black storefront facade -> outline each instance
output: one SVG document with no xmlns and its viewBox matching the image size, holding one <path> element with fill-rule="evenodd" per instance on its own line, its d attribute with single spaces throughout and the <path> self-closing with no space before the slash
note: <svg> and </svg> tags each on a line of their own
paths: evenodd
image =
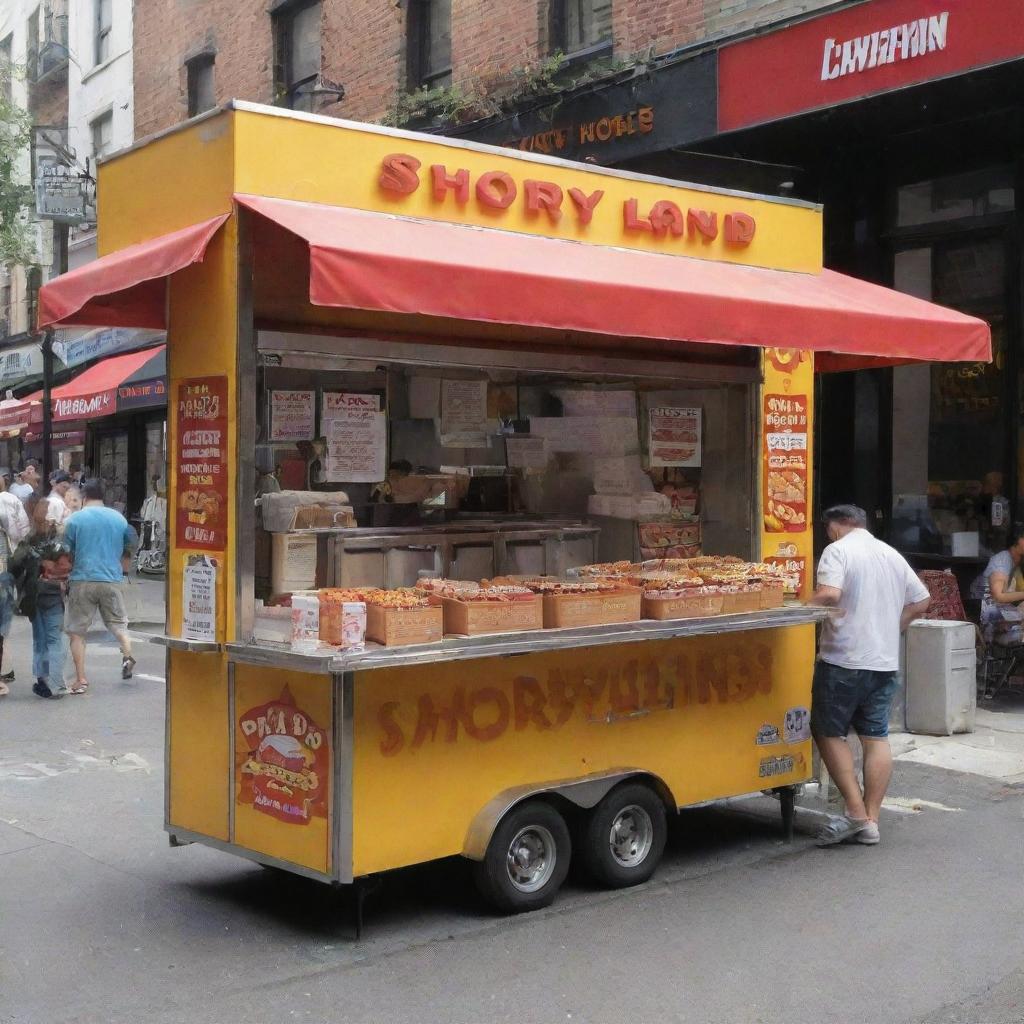
<svg viewBox="0 0 1024 1024">
<path fill-rule="evenodd" d="M 899 367 L 824 376 L 820 381 L 816 506 L 853 500 L 870 511 L 879 532 L 924 565 L 953 563 L 966 580 L 989 550 L 999 549 L 1014 518 L 1024 519 L 1024 305 L 1021 280 L 1024 188 L 1024 13 L 1018 0 L 862 0 L 742 38 L 672 55 L 625 80 L 551 106 L 461 132 L 481 141 L 531 148 L 676 179 L 710 182 L 729 188 L 793 195 L 825 204 L 826 265 L 984 318 L 992 325 L 995 359 L 992 365 Z M 616 117 L 646 108 L 647 131 L 628 133 Z M 970 533 L 978 536 L 979 554 L 972 555 Z"/>
</svg>

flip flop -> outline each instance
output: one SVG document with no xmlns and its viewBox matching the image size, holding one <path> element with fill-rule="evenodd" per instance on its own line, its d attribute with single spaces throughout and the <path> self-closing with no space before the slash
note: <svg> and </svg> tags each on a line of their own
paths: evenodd
<svg viewBox="0 0 1024 1024">
<path fill-rule="evenodd" d="M 86 694 L 89 685 L 87 681 L 80 681 L 82 682 L 77 682 L 67 689 L 69 694 L 76 695 Z"/>
</svg>

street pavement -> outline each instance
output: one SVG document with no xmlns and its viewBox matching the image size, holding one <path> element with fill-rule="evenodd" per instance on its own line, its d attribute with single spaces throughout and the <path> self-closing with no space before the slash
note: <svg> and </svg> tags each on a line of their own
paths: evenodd
<svg viewBox="0 0 1024 1024">
<path fill-rule="evenodd" d="M 610 894 L 573 881 L 551 909 L 518 918 L 495 917 L 475 898 L 464 863 L 454 860 L 389 874 L 367 902 L 364 936 L 353 938 L 351 902 L 318 884 L 271 871 L 198 845 L 171 850 L 162 829 L 163 651 L 140 643 L 136 678 L 122 683 L 116 646 L 100 632 L 90 648 L 90 695 L 43 702 L 30 693 L 27 623 L 18 619 L 8 645 L 18 679 L 0 706 L 0 1022 L 6 1024 L 118 1024 L 310 1021 L 357 1022 L 712 1022 L 806 1024 L 1020 1024 L 1024 1019 L 1024 842 L 1024 787 L 1011 776 L 958 772 L 916 761 L 900 761 L 880 846 L 816 849 L 809 836 L 821 817 L 804 808 L 793 844 L 779 837 L 777 804 L 764 798 L 684 813 L 676 824 L 663 865 L 650 884 Z M 1010 699 L 987 710 L 1004 733 L 1024 723 L 1024 701 Z"/>
</svg>

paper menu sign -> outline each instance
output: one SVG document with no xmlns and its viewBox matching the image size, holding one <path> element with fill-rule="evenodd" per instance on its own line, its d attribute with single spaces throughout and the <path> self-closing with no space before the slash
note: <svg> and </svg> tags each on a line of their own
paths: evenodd
<svg viewBox="0 0 1024 1024">
<path fill-rule="evenodd" d="M 385 479 L 387 443 L 385 414 L 380 410 L 380 399 L 378 395 L 343 393 L 325 393 L 321 424 L 323 435 L 327 442 L 324 479 L 328 482 L 356 482 L 375 483 Z"/>
<path fill-rule="evenodd" d="M 546 468 L 549 457 L 546 439 L 542 437 L 520 437 L 508 436 L 506 440 L 507 463 L 509 468 L 540 469 Z"/>
<path fill-rule="evenodd" d="M 702 410 L 698 407 L 659 406 L 650 408 L 648 419 L 649 462 L 652 467 L 700 467 L 702 460 Z"/>
<path fill-rule="evenodd" d="M 270 442 L 280 442 L 311 440 L 314 435 L 315 403 L 315 392 L 311 390 L 274 390 L 270 392 L 271 414 Z"/>
<path fill-rule="evenodd" d="M 627 455 L 639 452 L 639 442 L 635 417 L 575 416 L 571 417 L 530 417 L 531 435 L 547 437 L 549 449 L 553 451 L 603 455 Z"/>
<path fill-rule="evenodd" d="M 609 391 L 593 389 L 557 389 L 554 393 L 561 402 L 564 416 L 619 416 L 637 418 L 637 404 L 636 393 L 631 390 L 623 390 Z"/>
<path fill-rule="evenodd" d="M 440 393 L 441 416 L 440 423 L 440 440 L 442 445 L 450 447 L 487 447 L 487 394 L 488 382 L 484 380 L 452 380 L 446 379 L 441 382 Z"/>
<path fill-rule="evenodd" d="M 190 556 L 183 572 L 182 637 L 187 640 L 216 641 L 216 562 L 205 556 Z"/>
</svg>

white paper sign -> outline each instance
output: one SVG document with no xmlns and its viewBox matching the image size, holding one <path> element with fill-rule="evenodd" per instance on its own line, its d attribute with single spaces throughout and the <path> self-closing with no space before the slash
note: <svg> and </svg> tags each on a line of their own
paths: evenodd
<svg viewBox="0 0 1024 1024">
<path fill-rule="evenodd" d="M 638 455 L 621 458 L 600 458 L 594 460 L 593 477 L 594 489 L 597 494 L 614 495 L 635 495 L 640 491 L 653 489 L 653 485 L 643 472 Z"/>
<path fill-rule="evenodd" d="M 446 380 L 441 382 L 441 407 L 440 440 L 442 445 L 450 447 L 485 447 L 487 443 L 487 390 L 488 384 L 486 380 Z"/>
<path fill-rule="evenodd" d="M 632 417 L 577 416 L 573 417 L 530 417 L 530 428 L 533 435 L 546 437 L 550 450 L 561 452 L 572 452 L 589 454 L 622 456 L 639 452 L 639 444 L 636 419 Z"/>
<path fill-rule="evenodd" d="M 507 463 L 509 468 L 540 469 L 546 468 L 548 461 L 548 447 L 544 437 L 518 437 L 508 436 L 506 440 Z"/>
<path fill-rule="evenodd" d="M 271 442 L 284 442 L 310 440 L 314 437 L 315 395 L 314 390 L 272 390 L 271 395 L 271 427 L 270 438 Z"/>
<path fill-rule="evenodd" d="M 673 466 L 680 467 L 700 467 L 702 454 L 702 410 L 698 408 L 661 406 L 649 409 L 649 448 L 650 466 L 655 467 Z"/>
<path fill-rule="evenodd" d="M 201 557 L 185 566 L 183 577 L 183 612 L 182 633 L 183 639 L 203 641 L 216 641 L 216 566 L 212 560 L 206 557 Z"/>
<path fill-rule="evenodd" d="M 554 393 L 562 403 L 564 416 L 620 416 L 636 418 L 637 412 L 636 392 L 623 390 L 609 391 L 589 389 L 557 389 Z"/>
<path fill-rule="evenodd" d="M 321 426 L 327 445 L 325 481 L 330 482 L 358 482 L 373 483 L 383 481 L 386 475 L 386 418 L 380 407 L 380 397 L 375 395 L 344 393 L 325 393 Z"/>
</svg>

